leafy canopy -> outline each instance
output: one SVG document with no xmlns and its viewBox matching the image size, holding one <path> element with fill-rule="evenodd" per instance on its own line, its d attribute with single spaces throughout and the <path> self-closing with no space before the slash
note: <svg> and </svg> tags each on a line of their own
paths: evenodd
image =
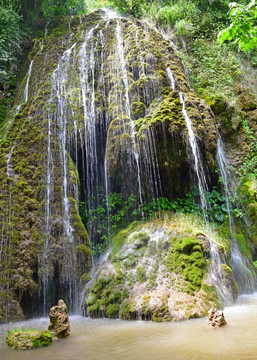
<svg viewBox="0 0 257 360">
<path fill-rule="evenodd" d="M 85 1 L 83 0 L 41 0 L 41 9 L 43 13 L 45 18 L 50 19 L 56 16 L 63 15 L 65 16 L 68 15 L 82 14 L 86 12 Z"/>
<path fill-rule="evenodd" d="M 239 3 L 234 2 L 230 3 L 230 8 L 229 15 L 232 22 L 229 27 L 221 31 L 218 36 L 219 41 L 222 43 L 226 40 L 234 40 L 234 43 L 238 44 L 240 49 L 246 52 L 251 52 L 251 50 L 257 47 L 257 9 L 255 0 L 251 0 L 248 5 L 243 5 Z"/>
</svg>

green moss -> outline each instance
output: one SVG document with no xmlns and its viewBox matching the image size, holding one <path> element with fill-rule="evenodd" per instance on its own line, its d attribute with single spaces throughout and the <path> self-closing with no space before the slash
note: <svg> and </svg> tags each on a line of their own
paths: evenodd
<svg viewBox="0 0 257 360">
<path fill-rule="evenodd" d="M 51 344 L 53 339 L 53 335 L 47 330 L 38 331 L 34 330 L 19 330 L 15 329 L 15 330 L 8 332 L 8 334 L 6 338 L 6 342 L 7 344 L 15 349 L 30 349 L 42 347 Z"/>
<path fill-rule="evenodd" d="M 122 299 L 125 300 L 129 297 L 129 293 L 127 288 L 126 287 L 123 291 L 122 295 Z"/>
<path fill-rule="evenodd" d="M 117 253 L 121 248 L 127 238 L 132 232 L 136 230 L 140 223 L 138 222 L 132 222 L 129 227 L 125 230 L 120 231 L 112 240 L 113 248 L 113 255 Z"/>
<path fill-rule="evenodd" d="M 117 318 L 119 316 L 119 312 L 120 306 L 119 304 L 110 304 L 107 306 L 106 313 L 107 317 L 110 318 Z"/>
<path fill-rule="evenodd" d="M 168 306 L 166 304 L 161 307 L 162 308 L 157 309 L 153 312 L 152 319 L 155 322 L 161 322 L 165 321 L 167 322 L 171 321 L 171 315 L 169 311 Z"/>
<path fill-rule="evenodd" d="M 82 244 L 80 244 L 76 246 L 76 252 L 85 256 L 86 257 L 92 258 L 90 257 L 92 257 L 92 253 L 90 247 L 89 249 L 86 245 Z"/>
<path fill-rule="evenodd" d="M 225 285 L 231 297 L 231 300 L 234 301 L 236 300 L 239 294 L 239 291 L 238 284 L 237 284 L 232 271 L 230 267 L 226 264 L 221 264 L 221 274 L 223 282 Z"/>
<path fill-rule="evenodd" d="M 115 318 L 119 316 L 119 310 L 122 298 L 121 292 L 118 288 L 117 283 L 110 277 L 102 277 L 98 279 L 90 290 L 89 295 L 87 299 L 87 309 L 89 314 L 94 317 L 100 317 L 104 315 L 110 318 Z"/>
<path fill-rule="evenodd" d="M 81 279 L 82 283 L 86 283 L 90 281 L 91 279 L 91 277 L 89 273 L 84 273 L 81 277 Z"/>
<path fill-rule="evenodd" d="M 127 279 L 130 284 L 131 285 L 135 283 L 136 281 L 135 277 L 132 271 L 129 271 L 127 274 Z"/>
<path fill-rule="evenodd" d="M 245 237 L 244 234 L 240 233 L 237 233 L 236 235 L 236 239 L 240 252 L 247 257 L 251 259 L 252 257 Z"/>
<path fill-rule="evenodd" d="M 198 291 L 200 288 L 205 274 L 207 270 L 207 266 L 205 258 L 200 243 L 194 238 L 184 238 L 179 242 L 177 243 L 168 256 L 166 261 L 166 265 L 169 270 L 179 274 L 182 274 L 187 282 L 188 287 L 187 292 Z"/>
<path fill-rule="evenodd" d="M 140 283 L 144 283 L 146 280 L 146 270 L 143 266 L 139 266 L 136 268 L 137 278 Z"/>
<path fill-rule="evenodd" d="M 150 236 L 144 231 L 137 232 L 137 231 L 135 232 L 129 236 L 129 237 L 128 243 L 135 244 L 133 245 L 137 248 L 135 249 L 139 249 L 143 247 L 147 244 L 150 239 Z"/>
<path fill-rule="evenodd" d="M 214 285 L 210 285 L 204 282 L 203 282 L 201 286 L 201 288 L 205 293 L 206 294 L 205 299 L 206 300 L 211 303 L 214 303 L 216 308 L 219 309 L 221 308 L 221 305 L 219 301 L 216 289 Z M 206 311 L 206 316 L 207 314 L 207 309 Z"/>
<path fill-rule="evenodd" d="M 110 277 L 102 277 L 98 279 L 97 280 L 94 285 L 93 288 L 90 289 L 90 291 L 96 294 L 101 290 L 108 284 L 112 281 L 112 278 Z"/>
<path fill-rule="evenodd" d="M 127 320 L 132 320 L 136 319 L 136 314 L 134 309 L 135 305 L 134 303 L 129 301 L 130 300 L 125 300 L 125 301 L 122 306 L 121 313 L 121 315 L 122 319 Z"/>
<path fill-rule="evenodd" d="M 181 243 L 178 244 L 177 247 L 178 250 L 186 254 L 190 254 L 194 251 L 201 251 L 201 247 L 199 243 L 196 239 L 192 238 L 184 238 Z"/>
<path fill-rule="evenodd" d="M 121 271 L 120 270 L 117 272 L 117 276 L 115 278 L 115 282 L 118 284 L 123 284 L 125 281 L 125 274 Z"/>
<path fill-rule="evenodd" d="M 91 292 L 88 297 L 87 300 L 87 305 L 90 306 L 91 306 L 96 303 L 97 299 L 96 295 Z"/>
</svg>

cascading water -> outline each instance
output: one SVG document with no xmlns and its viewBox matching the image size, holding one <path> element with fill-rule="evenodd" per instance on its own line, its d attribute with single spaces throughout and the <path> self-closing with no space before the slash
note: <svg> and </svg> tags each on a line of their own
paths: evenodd
<svg viewBox="0 0 257 360">
<path fill-rule="evenodd" d="M 117 19 L 116 37 L 117 35 L 117 51 L 118 57 L 117 62 L 120 63 L 121 78 L 123 83 L 125 87 L 125 112 L 126 113 L 122 114 L 124 126 L 125 128 L 127 119 L 128 119 L 130 127 L 128 130 L 132 140 L 133 148 L 133 155 L 136 163 L 136 167 L 138 184 L 138 188 L 139 200 L 142 204 L 142 189 L 140 171 L 139 157 L 136 140 L 134 123 L 131 117 L 130 106 L 129 96 L 128 92 L 129 88 L 129 84 L 127 72 L 125 64 L 124 52 L 123 48 L 122 39 L 122 32 L 119 21 Z"/>
<path fill-rule="evenodd" d="M 184 117 L 188 132 L 188 138 L 190 146 L 194 161 L 194 169 L 197 176 L 198 182 L 198 187 L 200 195 L 201 204 L 203 212 L 204 218 L 207 219 L 207 205 L 204 193 L 204 191 L 208 191 L 207 183 L 206 180 L 201 160 L 200 153 L 196 138 L 193 129 L 191 120 L 187 112 L 185 103 L 186 99 L 184 95 L 181 92 L 179 95 L 180 97 L 180 101 L 182 105 L 182 112 Z"/>
<path fill-rule="evenodd" d="M 20 229 L 25 223 L 26 231 L 16 235 L 15 246 L 30 244 L 35 259 L 26 269 L 24 263 L 17 270 L 13 260 L 14 274 L 29 285 L 24 302 L 29 303 L 30 286 L 27 277 L 39 287 L 39 302 L 43 300 L 45 311 L 57 298 L 65 296 L 69 306 L 75 308 L 81 286 L 91 266 L 91 251 L 87 233 L 79 215 L 78 204 L 85 204 L 86 224 L 93 250 L 95 245 L 103 245 L 102 227 L 106 227 L 104 235 L 109 238 L 113 230 L 111 221 L 112 209 L 109 200 L 114 193 L 122 197 L 124 204 L 132 194 L 137 199 L 130 209 L 126 210 L 124 223 L 117 226 L 126 226 L 133 216 L 132 211 L 140 205 L 160 197 L 167 197 L 169 201 L 185 196 L 192 186 L 188 175 L 191 167 L 194 179 L 198 186 L 203 213 L 207 211 L 204 193 L 207 189 L 206 169 L 210 170 L 216 147 L 209 149 L 204 137 L 209 134 L 211 139 L 216 138 L 215 127 L 207 129 L 213 118 L 206 105 L 200 102 L 189 87 L 184 76 L 181 62 L 168 42 L 143 22 L 119 17 L 108 11 L 100 11 L 88 16 L 75 17 L 57 24 L 60 30 L 46 32 L 47 37 L 31 63 L 25 80 L 22 102 L 27 101 L 27 105 L 16 118 L 17 138 L 13 136 L 4 153 L 4 169 L 9 179 L 0 193 L 7 204 L 1 218 L 3 223 L 0 252 L 3 265 L 7 259 L 4 249 L 10 245 L 13 237 L 13 215 L 16 204 L 25 203 L 26 207 L 19 223 Z M 218 249 L 211 240 L 212 267 L 213 283 L 221 289 L 223 285 L 219 274 L 220 260 Z M 195 120 L 203 123 L 196 136 L 194 130 Z M 17 115 L 21 107 L 20 100 L 11 112 Z M 123 204 L 119 203 L 118 216 L 124 213 Z M 201 147 L 208 149 L 209 163 Z M 35 256 L 34 245 L 35 240 L 39 249 Z M 19 271 L 22 267 L 26 270 L 20 277 Z M 23 289 L 22 280 L 18 285 Z"/>
<path fill-rule="evenodd" d="M 232 204 L 231 206 L 232 193 L 234 194 L 236 190 L 236 184 L 229 170 L 230 169 L 230 165 L 226 157 L 224 149 L 224 144 L 219 136 L 217 144 L 217 161 L 222 179 L 224 189 L 224 193 L 226 200 L 226 204 L 227 212 L 229 220 L 229 226 L 231 238 L 231 258 L 232 270 L 239 287 L 240 293 L 251 293 L 255 291 L 257 282 L 256 272 L 252 263 L 249 258 L 248 258 L 241 253 L 238 247 L 236 236 L 236 228 L 232 212 Z"/>
<path fill-rule="evenodd" d="M 190 148 L 190 152 L 193 156 L 194 166 L 194 170 L 197 176 L 198 186 L 201 204 L 202 209 L 204 218 L 207 225 L 208 225 L 207 218 L 207 212 L 208 208 L 205 196 L 205 192 L 208 191 L 207 182 L 205 176 L 204 170 L 201 159 L 200 152 L 195 135 L 190 117 L 188 115 L 186 108 L 186 97 L 181 91 L 179 94 L 180 100 L 182 107 L 182 113 L 185 120 L 186 125 L 188 132 L 188 139 Z M 224 282 L 222 271 L 222 263 L 221 258 L 219 252 L 218 246 L 210 237 L 209 241 L 210 245 L 211 258 L 212 260 L 210 268 L 210 275 L 211 281 L 216 287 L 219 298 L 224 305 L 233 302 L 231 295 Z M 170 69 L 166 69 L 168 76 L 170 80 L 172 89 L 175 90 L 175 79 Z"/>
<path fill-rule="evenodd" d="M 52 131 L 56 133 L 58 123 L 58 137 L 61 145 L 59 155 L 62 168 L 63 210 L 63 224 L 67 242 L 73 243 L 73 234 L 74 230 L 71 224 L 70 213 L 70 206 L 68 196 L 68 161 L 66 152 L 67 146 L 67 119 L 69 115 L 67 101 L 66 85 L 68 80 L 68 71 L 70 64 L 70 56 L 76 44 L 73 44 L 69 49 L 65 51 L 56 69 L 53 73 L 51 81 L 52 87 L 52 96 L 55 97 L 57 104 L 57 112 L 55 113 L 48 111 L 46 115 L 48 119 L 47 124 L 47 150 L 48 154 L 47 161 L 46 201 L 46 239 L 44 245 L 44 249 L 42 257 L 39 261 L 43 273 L 42 275 L 43 287 L 44 309 L 46 312 L 47 306 L 46 295 L 49 289 L 50 268 L 48 263 L 50 234 L 51 233 L 52 219 L 51 201 L 54 196 L 52 186 L 52 182 L 55 176 L 53 172 L 54 168 L 53 164 L 52 141 Z M 74 251 L 74 247 L 71 245 L 72 252 L 69 254 L 64 253 L 64 271 L 63 282 L 67 283 L 68 289 L 69 303 L 71 307 L 77 302 L 78 296 L 78 291 L 76 283 L 76 279 L 73 275 L 73 265 L 76 260 L 76 255 Z M 54 129 L 52 128 L 55 123 Z"/>
</svg>

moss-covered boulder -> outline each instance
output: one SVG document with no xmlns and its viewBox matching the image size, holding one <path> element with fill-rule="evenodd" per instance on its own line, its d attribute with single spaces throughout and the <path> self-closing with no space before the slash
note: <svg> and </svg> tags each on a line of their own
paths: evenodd
<svg viewBox="0 0 257 360">
<path fill-rule="evenodd" d="M 18 349 L 25 350 L 33 349 L 49 345 L 52 343 L 53 339 L 53 335 L 47 330 L 43 330 L 39 331 L 35 330 L 20 330 L 14 329 L 16 330 L 9 331 L 7 336 L 6 339 L 6 343 L 14 349 Z"/>
<path fill-rule="evenodd" d="M 85 289 L 85 307 L 87 314 L 93 317 L 99 317 L 120 318 L 130 320 L 138 319 L 158 321 L 176 321 L 206 316 L 208 311 L 212 307 L 221 307 L 217 293 L 210 276 L 211 262 L 207 247 L 203 245 L 208 241 L 214 241 L 220 244 L 220 250 L 228 254 L 229 250 L 229 245 L 226 239 L 220 237 L 206 229 L 206 224 L 199 219 L 189 215 L 165 213 L 160 218 L 143 223 L 134 222 L 127 229 L 123 230 L 114 237 L 112 250 L 105 261 L 99 265 Z M 226 269 L 226 287 L 235 300 L 238 291 L 233 274 L 228 265 L 222 263 L 222 268 Z"/>
</svg>

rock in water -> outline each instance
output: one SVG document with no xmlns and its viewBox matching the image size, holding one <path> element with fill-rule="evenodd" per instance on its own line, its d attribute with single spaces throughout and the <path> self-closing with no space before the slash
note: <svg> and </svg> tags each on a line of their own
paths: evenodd
<svg viewBox="0 0 257 360">
<path fill-rule="evenodd" d="M 222 311 L 218 311 L 217 309 L 213 308 L 211 308 L 208 313 L 208 317 L 209 321 L 208 324 L 210 328 L 214 328 L 223 326 L 227 324 L 226 319 L 225 321 L 224 315 Z"/>
<path fill-rule="evenodd" d="M 8 334 L 6 338 L 6 343 L 14 349 L 16 349 L 27 350 L 36 348 L 46 346 L 52 343 L 53 337 L 53 335 L 47 330 L 38 331 L 36 330 L 19 330 L 15 329 L 15 330 L 8 332 Z"/>
<path fill-rule="evenodd" d="M 58 300 L 58 305 L 51 308 L 50 311 L 49 318 L 50 316 L 50 323 L 47 329 L 54 333 L 57 337 L 65 337 L 70 335 L 70 327 L 69 318 L 67 312 L 67 307 L 63 300 Z"/>
</svg>

